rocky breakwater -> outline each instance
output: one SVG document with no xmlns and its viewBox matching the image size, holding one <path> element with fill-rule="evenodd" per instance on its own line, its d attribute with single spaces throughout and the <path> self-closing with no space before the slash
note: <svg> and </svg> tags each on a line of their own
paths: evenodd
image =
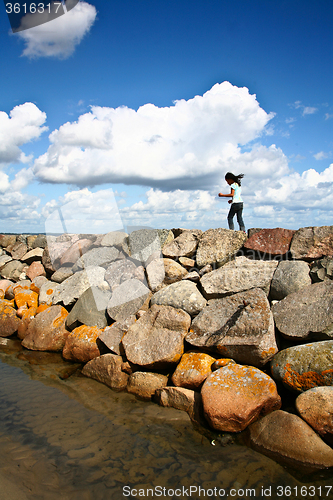
<svg viewBox="0 0 333 500">
<path fill-rule="evenodd" d="M 311 470 L 333 467 L 333 275 L 333 226 L 300 228 L 298 232 L 282 229 L 251 229 L 248 234 L 219 228 L 206 231 L 181 229 L 167 230 L 139 230 L 131 233 L 115 232 L 104 235 L 0 235 L 0 336 L 6 338 L 17 336 L 27 350 L 60 351 L 65 359 L 82 364 L 82 374 L 95 379 L 117 391 L 127 391 L 140 398 L 186 411 L 194 423 L 203 433 L 238 433 L 253 448 L 279 461 Z"/>
</svg>

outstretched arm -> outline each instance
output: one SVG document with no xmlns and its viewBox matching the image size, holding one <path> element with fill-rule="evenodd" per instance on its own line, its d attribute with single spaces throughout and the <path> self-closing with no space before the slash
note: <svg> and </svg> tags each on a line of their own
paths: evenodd
<svg viewBox="0 0 333 500">
<path fill-rule="evenodd" d="M 232 187 L 231 192 L 230 194 L 225 194 L 219 193 L 218 196 L 221 197 L 233 197 L 234 195 L 234 190 Z"/>
</svg>

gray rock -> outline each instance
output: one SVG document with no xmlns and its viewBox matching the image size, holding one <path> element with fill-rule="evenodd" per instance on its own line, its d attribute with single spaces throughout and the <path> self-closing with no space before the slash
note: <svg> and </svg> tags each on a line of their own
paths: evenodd
<svg viewBox="0 0 333 500">
<path fill-rule="evenodd" d="M 82 369 L 82 374 L 103 383 L 114 390 L 119 391 L 125 390 L 128 380 L 128 375 L 121 370 L 122 364 L 122 357 L 114 354 L 104 354 L 89 361 Z"/>
<path fill-rule="evenodd" d="M 123 251 L 133 259 L 144 265 L 150 256 L 156 252 L 161 252 L 161 247 L 159 235 L 157 229 L 140 229 L 131 233 L 126 239 L 123 244 Z"/>
<path fill-rule="evenodd" d="M 310 260 L 319 259 L 325 256 L 333 257 L 333 226 L 322 226 L 320 227 L 312 227 L 300 228 L 294 235 L 291 244 L 290 250 L 294 259 L 299 259 Z"/>
<path fill-rule="evenodd" d="M 213 352 L 219 352 L 224 358 L 231 358 L 240 363 L 249 364 L 260 368 L 271 359 L 278 350 L 275 337 L 273 318 L 266 295 L 261 289 L 253 289 L 246 292 L 242 292 L 220 299 L 212 299 L 196 318 L 192 322 L 191 330 L 186 337 L 186 341 L 193 346 L 202 347 Z"/>
<path fill-rule="evenodd" d="M 94 248 L 86 252 L 83 256 L 78 259 L 72 268 L 73 272 L 76 272 L 90 266 L 106 267 L 112 262 L 116 261 L 119 257 L 119 251 L 114 247 L 100 247 L 98 248 Z"/>
<path fill-rule="evenodd" d="M 34 249 L 26 253 L 20 260 L 28 265 L 29 265 L 33 262 L 37 261 L 41 262 L 44 250 L 43 248 L 39 247 L 34 247 Z"/>
<path fill-rule="evenodd" d="M 222 267 L 204 275 L 200 280 L 202 287 L 204 296 L 209 299 L 222 297 L 231 293 L 235 293 L 248 290 L 254 288 L 262 288 L 268 296 L 272 278 L 278 263 L 277 261 L 250 260 L 245 257 L 241 256 L 229 262 Z"/>
<path fill-rule="evenodd" d="M 152 260 L 147 266 L 146 269 L 148 285 L 153 292 L 155 292 L 159 290 L 163 287 L 163 283 L 165 278 L 165 272 L 164 259 L 160 258 Z"/>
<path fill-rule="evenodd" d="M 103 290 L 107 290 L 107 283 L 104 281 L 105 269 L 100 267 L 90 266 L 84 270 L 76 273 L 58 285 L 53 297 L 53 304 L 63 303 L 65 305 L 73 304 L 90 286 L 96 286 Z"/>
<path fill-rule="evenodd" d="M 191 321 L 190 316 L 184 311 L 170 307 L 153 305 L 136 323 L 131 326 L 122 340 L 127 359 L 132 363 L 149 368 L 165 368 L 178 362 L 182 355 L 184 350 L 183 342 Z"/>
<path fill-rule="evenodd" d="M 110 300 L 107 307 L 107 311 L 110 317 L 116 321 L 122 321 L 134 314 L 140 309 L 149 297 L 151 292 L 149 290 L 142 282 L 136 279 L 131 279 L 124 282 L 116 288 L 114 289 Z"/>
<path fill-rule="evenodd" d="M 99 337 L 99 340 L 103 342 L 108 349 L 119 355 L 124 354 L 124 350 L 121 343 L 122 339 L 127 332 L 131 325 L 136 322 L 136 318 L 133 314 L 123 321 L 118 321 L 113 323 L 112 325 L 105 328 L 102 333 Z"/>
<path fill-rule="evenodd" d="M 136 277 L 137 270 L 137 266 L 133 262 L 128 259 L 123 259 L 114 262 L 108 266 L 105 275 L 105 279 L 108 283 L 112 291 L 113 290 L 122 283 L 128 280 L 133 279 Z"/>
<path fill-rule="evenodd" d="M 39 248 L 43 248 L 44 249 L 47 245 L 47 239 L 45 234 L 39 234 L 34 240 L 31 246 L 32 246 L 33 249 Z"/>
<path fill-rule="evenodd" d="M 122 245 L 124 241 L 128 236 L 128 234 L 124 232 L 118 231 L 113 231 L 108 233 L 101 238 L 101 246 L 107 247 L 110 246 L 110 247 L 114 246 L 120 248 L 118 249 L 122 248 Z"/>
<path fill-rule="evenodd" d="M 179 236 L 169 243 L 164 246 L 162 252 L 164 257 L 168 258 L 183 257 L 191 257 L 195 254 L 198 244 L 198 238 L 202 232 L 186 230 L 187 231 L 182 232 Z"/>
<path fill-rule="evenodd" d="M 177 282 L 167 286 L 154 294 L 151 300 L 151 304 L 171 306 L 177 309 L 182 309 L 191 315 L 196 315 L 206 306 L 206 299 L 203 297 L 194 283 L 190 281 L 185 280 L 183 281 Z"/>
<path fill-rule="evenodd" d="M 94 286 L 89 288 L 81 295 L 66 319 L 66 326 L 71 330 L 82 324 L 89 326 L 96 326 L 101 329 L 105 328 L 107 325 L 107 317 L 106 308 L 111 296 L 111 292 L 103 291 Z"/>
<path fill-rule="evenodd" d="M 249 438 L 249 443 L 251 447 L 275 460 L 294 467 L 306 466 L 309 471 L 333 466 L 333 450 L 321 440 L 309 425 L 296 415 L 291 414 L 281 410 L 273 412 L 254 423 L 248 428 Z"/>
<path fill-rule="evenodd" d="M 321 340 L 333 337 L 333 282 L 326 282 L 316 283 L 303 288 L 300 291 L 292 293 L 279 302 L 273 305 L 272 310 L 276 326 L 281 333 L 288 338 L 299 339 L 319 339 Z"/>
<path fill-rule="evenodd" d="M 21 274 L 26 267 L 27 270 L 27 266 L 23 263 L 17 260 L 12 260 L 6 264 L 1 268 L 0 273 L 0 274 L 3 278 L 15 281 L 19 281 Z"/>
<path fill-rule="evenodd" d="M 159 240 L 160 238 L 160 244 L 162 249 L 163 247 L 163 246 L 169 243 L 174 239 L 174 235 L 172 231 L 168 229 L 157 229 Z"/>
<path fill-rule="evenodd" d="M 48 280 L 42 284 L 40 288 L 39 297 L 39 305 L 43 304 L 52 305 L 53 298 L 54 294 L 57 289 L 59 285 L 59 284 Z"/>
<path fill-rule="evenodd" d="M 306 286 L 311 285 L 311 279 L 309 273 L 309 267 L 307 263 L 303 261 L 280 261 L 275 271 L 271 283 L 270 294 L 271 300 L 280 300 L 282 299 L 291 293 L 299 291 Z"/>
<path fill-rule="evenodd" d="M 129 377 L 127 388 L 127 392 L 128 392 L 137 396 L 141 399 L 150 401 L 156 390 L 162 388 L 166 386 L 168 381 L 168 377 L 164 375 L 158 373 L 148 372 L 139 372 L 132 373 Z"/>
<path fill-rule="evenodd" d="M 327 257 L 324 258 L 316 261 L 315 261 L 313 265 L 311 267 L 310 275 L 314 283 L 315 282 L 319 282 L 327 280 L 332 280 L 333 278 L 333 258 Z"/>
<path fill-rule="evenodd" d="M 61 283 L 66 279 L 73 275 L 74 274 L 71 268 L 69 267 L 62 267 L 57 270 L 57 271 L 53 273 L 51 277 L 52 281 L 59 283 Z"/>
<path fill-rule="evenodd" d="M 317 342 L 302 345 L 292 346 L 277 353 L 271 361 L 271 371 L 274 379 L 280 381 L 289 389 L 297 392 L 301 392 L 319 386 L 329 386 L 333 385 L 333 372 L 332 368 L 333 362 L 333 340 Z"/>
<path fill-rule="evenodd" d="M 200 238 L 196 258 L 197 266 L 202 267 L 208 264 L 215 264 L 222 265 L 231 260 L 236 253 L 243 245 L 247 238 L 244 232 L 238 231 L 234 231 L 221 228 L 209 229 L 202 234 Z"/>
</svg>

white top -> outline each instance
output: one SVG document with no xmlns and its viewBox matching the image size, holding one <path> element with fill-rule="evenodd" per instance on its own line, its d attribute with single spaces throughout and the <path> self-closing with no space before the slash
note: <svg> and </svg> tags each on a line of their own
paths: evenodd
<svg viewBox="0 0 333 500">
<path fill-rule="evenodd" d="M 232 199 L 232 203 L 239 203 L 243 202 L 242 198 L 241 197 L 241 188 L 237 183 L 233 183 L 232 185 L 231 183 L 231 188 L 234 189 L 234 194 Z"/>
</svg>

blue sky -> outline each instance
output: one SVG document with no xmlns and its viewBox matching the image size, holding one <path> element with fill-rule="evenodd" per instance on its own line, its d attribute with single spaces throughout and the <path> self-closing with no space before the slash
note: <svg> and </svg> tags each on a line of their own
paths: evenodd
<svg viewBox="0 0 333 500">
<path fill-rule="evenodd" d="M 333 45 L 333 4 L 326 1 L 186 1 L 131 1 L 113 2 L 97 0 L 80 3 L 64 16 L 35 28 L 12 34 L 4 6 L 0 9 L 1 67 L 3 76 L 0 82 L 0 188 L 1 194 L 0 211 L 2 231 L 42 232 L 56 207 L 70 204 L 74 222 L 83 219 L 98 232 L 105 232 L 111 227 L 116 204 L 106 202 L 110 198 L 116 200 L 123 226 L 179 227 L 198 228 L 227 227 L 228 203 L 216 196 L 219 191 L 229 192 L 224 177 L 226 171 L 243 172 L 244 219 L 247 227 L 297 227 L 332 224 L 333 188 L 333 95 L 332 91 Z"/>
</svg>

